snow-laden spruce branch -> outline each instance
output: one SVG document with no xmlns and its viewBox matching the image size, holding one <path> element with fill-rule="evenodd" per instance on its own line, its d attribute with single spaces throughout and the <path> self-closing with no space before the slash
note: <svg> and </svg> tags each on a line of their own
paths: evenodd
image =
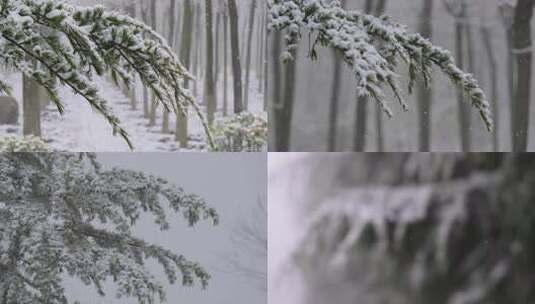
<svg viewBox="0 0 535 304">
<path fill-rule="evenodd" d="M 385 16 L 379 18 L 356 11 L 349 11 L 341 8 L 339 1 L 309 0 L 268 0 L 268 6 L 270 10 L 269 27 L 273 30 L 286 32 L 287 51 L 282 55 L 285 60 L 293 60 L 293 55 L 304 31 L 308 32 L 314 41 L 309 51 L 310 58 L 315 59 L 318 45 L 330 47 L 340 52 L 356 77 L 356 87 L 359 95 L 369 95 L 377 101 L 388 116 L 392 116 L 392 112 L 385 101 L 384 85 L 391 89 L 404 110 L 408 108 L 398 82 L 399 75 L 396 71 L 399 59 L 403 60 L 408 66 L 409 81 L 408 86 L 411 94 L 418 74 L 422 77 L 427 86 L 431 80 L 432 69 L 435 65 L 469 96 L 472 104 L 479 112 L 488 130 L 492 130 L 493 124 L 488 101 L 474 76 L 464 72 L 456 66 L 454 59 L 448 51 L 436 46 L 418 34 L 409 33 L 404 26 L 391 21 Z"/>
<path fill-rule="evenodd" d="M 32 303 L 65 304 L 78 299 L 68 298 L 62 284 L 66 273 L 88 285 L 93 285 L 100 295 L 104 295 L 103 283 L 110 278 L 116 286 L 116 295 L 122 297 L 132 297 L 140 303 L 157 303 L 154 299 L 165 300 L 165 292 L 160 282 L 154 278 L 145 266 L 147 259 L 156 260 L 162 267 L 168 281 L 174 283 L 181 278 L 182 285 L 189 286 L 199 282 L 205 288 L 210 276 L 202 266 L 181 255 L 137 237 L 132 231 L 137 221 L 142 217 L 152 217 L 156 226 L 162 230 L 169 230 L 168 213 L 173 211 L 182 215 L 187 225 L 192 226 L 202 220 L 209 220 L 217 225 L 219 215 L 200 197 L 190 194 L 160 178 L 145 175 L 139 172 L 119 169 L 103 170 L 93 155 L 46 153 L 5 153 L 0 156 L 0 239 L 0 303 L 28 304 Z"/>
<path fill-rule="evenodd" d="M 50 98 L 61 114 L 64 107 L 59 95 L 58 90 L 60 84 L 68 87 L 76 94 L 80 95 L 110 123 L 116 133 L 123 137 L 131 148 L 133 147 L 127 132 L 121 127 L 121 123 L 100 93 L 94 78 L 110 73 L 115 82 L 122 82 L 128 86 L 133 85 L 132 75 L 137 75 L 145 86 L 149 88 L 159 102 L 166 110 L 175 112 L 184 111 L 188 105 L 192 106 L 202 123 L 210 144 L 213 145 L 211 134 L 205 119 L 192 95 L 183 85 L 184 81 L 193 78 L 163 38 L 148 26 L 130 17 L 114 12 L 107 12 L 102 6 L 84 7 L 73 6 L 57 0 L 0 0 L 0 61 L 34 79 L 46 89 Z M 10 94 L 11 87 L 0 79 L 0 93 Z"/>
</svg>

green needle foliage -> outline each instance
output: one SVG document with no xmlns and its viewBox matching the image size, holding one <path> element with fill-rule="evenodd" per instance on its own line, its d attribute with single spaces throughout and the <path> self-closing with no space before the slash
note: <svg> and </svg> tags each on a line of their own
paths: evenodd
<svg viewBox="0 0 535 304">
<path fill-rule="evenodd" d="M 274 31 L 286 31 L 287 50 L 283 55 L 283 60 L 293 60 L 292 54 L 296 49 L 303 32 L 307 32 L 313 41 L 308 54 L 313 59 L 317 59 L 317 45 L 329 47 L 339 52 L 350 67 L 356 78 L 356 86 L 359 95 L 370 96 L 376 100 L 389 117 L 393 113 L 385 101 L 384 86 L 389 87 L 405 111 L 408 108 L 397 80 L 399 76 L 396 71 L 400 59 L 408 65 L 409 75 L 409 93 L 412 92 L 415 80 L 419 74 L 428 86 L 431 80 L 432 68 L 436 67 L 449 77 L 452 82 L 461 88 L 470 99 L 472 104 L 479 112 L 488 130 L 492 130 L 493 124 L 488 102 L 476 79 L 471 74 L 465 73 L 457 67 L 452 56 L 448 51 L 436 46 L 418 34 L 409 33 L 404 26 L 391 21 L 385 16 L 379 18 L 356 11 L 349 11 L 341 8 L 339 1 L 311 0 L 267 0 L 270 11 L 269 26 Z"/>
<path fill-rule="evenodd" d="M 197 282 L 206 288 L 210 276 L 201 265 L 160 246 L 152 244 L 134 235 L 132 229 L 143 214 L 154 217 L 154 224 L 164 231 L 170 228 L 166 212 L 170 210 L 181 214 L 190 227 L 202 220 L 209 220 L 217 225 L 218 215 L 201 197 L 185 193 L 181 188 L 170 184 L 165 180 L 134 171 L 119 169 L 103 170 L 92 154 L 31 153 L 0 153 L 0 238 L 0 304 L 66 304 L 79 299 L 67 298 L 62 280 L 66 274 L 94 287 L 100 295 L 104 296 L 103 283 L 110 280 L 116 285 L 116 297 L 133 297 L 140 303 L 165 302 L 165 293 L 162 286 L 144 266 L 147 259 L 155 260 L 161 265 L 169 283 L 175 283 L 180 277 L 182 285 L 190 286 Z"/>
<path fill-rule="evenodd" d="M 213 144 L 209 128 L 194 98 L 183 84 L 191 76 L 164 39 L 148 26 L 130 17 L 113 12 L 107 12 L 102 6 L 84 7 L 73 6 L 57 0 L 0 0 L 0 61 L 34 79 L 47 90 L 49 97 L 56 106 L 59 112 L 63 113 L 64 106 L 57 91 L 60 85 L 66 86 L 78 95 L 82 96 L 95 110 L 102 114 L 113 128 L 115 134 L 122 136 L 131 148 L 133 147 L 128 135 L 100 93 L 94 79 L 109 73 L 116 82 L 121 82 L 128 87 L 132 85 L 132 75 L 137 75 L 145 86 L 153 93 L 159 103 L 167 110 L 176 112 L 185 110 L 187 105 L 192 105 L 202 123 L 210 144 Z M 10 93 L 11 87 L 0 79 L 0 93 Z"/>
</svg>

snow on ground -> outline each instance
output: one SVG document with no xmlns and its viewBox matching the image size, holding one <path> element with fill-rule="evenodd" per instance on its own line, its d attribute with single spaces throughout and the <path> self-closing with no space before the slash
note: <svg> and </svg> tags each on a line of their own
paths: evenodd
<svg viewBox="0 0 535 304">
<path fill-rule="evenodd" d="M 54 150 L 65 151 L 104 152 L 110 152 L 131 151 L 122 137 L 113 135 L 112 129 L 102 116 L 94 111 L 84 99 L 71 93 L 68 89 L 64 88 L 60 93 L 65 104 L 65 112 L 63 116 L 59 114 L 53 104 L 48 105 L 42 113 L 42 130 L 43 138 Z M 123 127 L 129 134 L 135 151 L 205 151 L 206 147 L 201 123 L 195 113 L 190 109 L 189 122 L 190 146 L 186 149 L 181 149 L 174 140 L 174 134 L 161 134 L 161 110 L 158 114 L 156 126 L 152 127 L 148 126 L 148 119 L 143 117 L 142 108 L 142 90 L 140 86 L 135 90 L 138 101 L 137 110 L 133 110 L 130 101 L 119 88 L 104 78 L 97 81 L 102 94 L 109 103 L 114 112 L 120 119 Z M 258 81 L 253 71 L 251 75 L 250 100 L 250 112 L 262 112 L 263 102 L 263 95 L 258 92 Z M 15 98 L 20 102 L 22 98 L 22 76 L 18 73 L 14 73 L 7 76 L 8 82 L 13 86 Z M 20 135 L 22 131 L 22 106 L 20 108 L 19 126 L 0 126 L 0 134 L 9 134 Z M 219 107 L 216 119 L 222 116 L 223 92 L 222 76 L 218 84 L 218 103 Z M 228 91 L 229 113 L 232 113 L 232 78 L 229 76 Z M 174 115 L 170 115 L 169 129 L 174 130 L 175 122 Z M 198 100 L 202 100 L 202 83 L 200 81 L 197 94 Z"/>
</svg>

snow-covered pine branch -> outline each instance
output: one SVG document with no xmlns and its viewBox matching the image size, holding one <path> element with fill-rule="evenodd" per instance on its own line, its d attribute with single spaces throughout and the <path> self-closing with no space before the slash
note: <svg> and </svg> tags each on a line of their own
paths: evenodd
<svg viewBox="0 0 535 304">
<path fill-rule="evenodd" d="M 408 108 L 398 83 L 396 68 L 400 58 L 409 66 L 409 94 L 419 73 L 427 85 L 430 81 L 433 66 L 437 67 L 444 73 L 470 97 L 472 104 L 479 112 L 488 130 L 492 130 L 493 124 L 488 101 L 473 75 L 466 73 L 457 67 L 452 56 L 448 51 L 436 46 L 418 34 L 409 33 L 404 26 L 390 21 L 385 15 L 379 18 L 356 11 L 349 11 L 341 8 L 339 1 L 311 0 L 267 0 L 270 11 L 269 26 L 271 30 L 286 31 L 287 50 L 283 55 L 283 59 L 292 60 L 292 52 L 296 49 L 304 31 L 308 31 L 314 40 L 308 55 L 313 59 L 317 58 L 316 49 L 318 45 L 330 47 L 340 52 L 356 77 L 357 94 L 371 96 L 379 103 L 388 116 L 392 116 L 392 112 L 385 101 L 384 85 L 390 87 L 404 110 Z"/>
<path fill-rule="evenodd" d="M 121 127 L 121 123 L 100 93 L 94 81 L 96 77 L 110 73 L 114 81 L 120 81 L 128 86 L 132 85 L 131 74 L 137 74 L 144 85 L 150 89 L 158 101 L 169 111 L 184 111 L 186 106 L 191 104 L 202 123 L 209 142 L 213 143 L 209 128 L 194 98 L 183 85 L 184 80 L 192 77 L 162 37 L 145 24 L 127 16 L 114 12 L 107 12 L 102 6 L 84 7 L 73 6 L 57 0 L 0 0 L 0 61 L 18 70 L 34 79 L 46 89 L 50 98 L 56 105 L 59 112 L 63 113 L 63 104 L 57 91 L 60 84 L 68 87 L 75 93 L 80 95 L 111 124 L 115 132 L 121 135 L 132 148 L 127 131 Z M 10 86 L 0 80 L 0 93 L 10 93 Z"/>
<path fill-rule="evenodd" d="M 0 155 L 0 236 L 0 303 L 35 303 L 64 304 L 74 300 L 66 297 L 62 282 L 65 273 L 95 287 L 100 295 L 104 295 L 103 284 L 110 277 L 117 287 L 116 296 L 133 297 L 140 303 L 155 303 L 156 297 L 164 302 L 165 294 L 162 286 L 152 275 L 144 265 L 146 259 L 153 259 L 161 265 L 170 283 L 175 283 L 179 274 L 182 284 L 188 287 L 198 281 L 205 288 L 210 277 L 202 266 L 180 255 L 136 237 L 132 231 L 134 225 L 142 215 L 153 217 L 156 225 L 162 230 L 170 229 L 165 210 L 172 210 L 182 215 L 188 225 L 192 226 L 201 220 L 209 220 L 217 225 L 218 215 L 202 198 L 190 194 L 160 178 L 149 176 L 134 171 L 118 169 L 103 170 L 93 154 L 29 153 L 5 153 Z"/>
</svg>

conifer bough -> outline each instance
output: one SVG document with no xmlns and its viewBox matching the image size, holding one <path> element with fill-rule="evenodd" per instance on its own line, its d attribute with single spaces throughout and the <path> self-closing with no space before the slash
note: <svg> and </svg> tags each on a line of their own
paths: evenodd
<svg viewBox="0 0 535 304">
<path fill-rule="evenodd" d="M 80 95 L 111 124 L 113 130 L 125 139 L 129 146 L 133 148 L 128 135 L 100 93 L 94 79 L 109 72 L 115 82 L 121 82 L 128 86 L 132 85 L 132 75 L 137 74 L 144 85 L 150 89 L 159 103 L 167 110 L 176 112 L 184 111 L 188 105 L 192 106 L 202 122 L 209 143 L 213 145 L 210 130 L 194 98 L 183 85 L 184 80 L 192 78 L 165 40 L 148 26 L 130 17 L 113 12 L 107 12 L 102 6 L 82 7 L 67 4 L 62 1 L 52 0 L 0 0 L 0 61 L 32 78 L 45 88 L 51 100 L 56 106 L 59 112 L 63 114 L 64 106 L 59 96 L 58 89 L 60 84 L 68 87 L 76 94 Z M 11 93 L 11 87 L 0 79 L 0 93 Z"/>
<path fill-rule="evenodd" d="M 145 267 L 146 260 L 152 259 L 161 265 L 168 281 L 174 283 L 180 278 L 183 285 L 188 286 L 198 282 L 205 288 L 210 276 L 201 265 L 169 250 L 136 237 L 132 231 L 136 223 L 142 215 L 152 217 L 156 226 L 162 230 L 169 230 L 167 210 L 181 214 L 188 225 L 192 226 L 204 219 L 218 223 L 218 215 L 202 198 L 192 195 L 160 178 L 145 175 L 134 171 L 119 169 L 103 170 L 92 154 L 32 153 L 0 153 L 0 238 L 0 303 L 13 304 L 58 304 L 79 303 L 72 296 L 67 297 L 62 281 L 68 275 L 94 287 L 101 296 L 106 295 L 103 286 L 106 281 L 111 282 L 116 286 L 115 297 L 131 297 L 144 304 L 165 302 L 165 293 L 163 287 Z"/>
<path fill-rule="evenodd" d="M 430 85 L 432 66 L 437 67 L 444 73 L 469 96 L 472 104 L 479 112 L 487 129 L 491 132 L 493 125 L 489 103 L 473 75 L 464 72 L 456 66 L 454 59 L 448 51 L 436 46 L 418 34 L 409 33 L 404 26 L 390 21 L 387 16 L 376 17 L 356 11 L 349 11 L 342 8 L 339 1 L 311 0 L 268 0 L 270 15 L 269 25 L 270 29 L 278 31 L 286 30 L 287 51 L 283 54 L 283 60 L 293 60 L 291 53 L 297 48 L 303 31 L 307 31 L 313 41 L 308 54 L 314 60 L 317 56 L 317 45 L 330 47 L 341 53 L 345 62 L 349 65 L 356 78 L 357 94 L 370 96 L 376 100 L 388 116 L 392 116 L 392 112 L 386 102 L 383 86 L 390 87 L 403 109 L 408 109 L 397 80 L 398 76 L 396 69 L 400 58 L 408 65 L 409 75 L 408 89 L 411 94 L 418 73 L 422 77 L 426 85 Z"/>
</svg>

